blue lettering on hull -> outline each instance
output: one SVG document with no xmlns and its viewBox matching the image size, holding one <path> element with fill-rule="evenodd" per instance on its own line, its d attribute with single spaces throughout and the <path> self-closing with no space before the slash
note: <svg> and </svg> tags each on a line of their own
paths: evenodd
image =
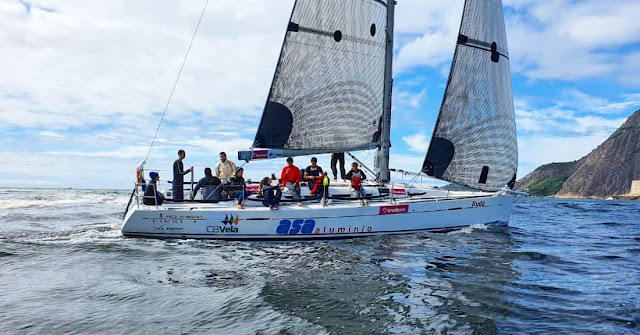
<svg viewBox="0 0 640 335">
<path fill-rule="evenodd" d="M 311 234 L 315 226 L 315 220 L 309 219 L 304 220 L 300 219 L 290 221 L 292 220 L 281 220 L 276 230 L 276 234 Z"/>
</svg>

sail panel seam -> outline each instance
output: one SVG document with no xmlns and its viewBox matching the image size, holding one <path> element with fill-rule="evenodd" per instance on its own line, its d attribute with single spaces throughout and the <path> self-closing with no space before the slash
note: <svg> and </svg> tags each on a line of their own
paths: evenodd
<svg viewBox="0 0 640 335">
<path fill-rule="evenodd" d="M 297 31 L 289 30 L 291 32 L 305 32 L 313 34 L 321 35 L 333 38 L 334 37 L 334 33 L 317 29 L 304 27 L 297 25 Z M 353 42 L 370 45 L 383 47 L 385 43 L 374 42 L 376 41 L 370 41 L 365 39 L 347 35 L 342 35 L 342 39 Z M 294 40 L 290 42 L 296 43 Z M 306 44 L 309 45 L 311 44 Z"/>
<path fill-rule="evenodd" d="M 510 105 L 506 104 L 501 104 L 497 102 L 491 101 L 490 101 L 483 99 L 473 98 L 456 95 L 450 93 L 445 95 L 448 97 L 452 97 L 469 100 L 478 101 L 479 101 L 495 105 L 499 106 L 503 106 L 510 107 Z"/>
<path fill-rule="evenodd" d="M 467 43 L 459 43 L 459 45 L 461 45 L 470 47 L 486 51 L 491 52 L 493 51 L 489 48 L 484 47 L 479 45 L 475 45 Z M 509 58 L 510 57 L 502 52 L 498 51 L 497 53 L 506 58 L 509 59 Z M 487 42 L 477 41 L 483 44 L 484 44 Z M 471 42 L 471 39 L 470 40 Z"/>
</svg>

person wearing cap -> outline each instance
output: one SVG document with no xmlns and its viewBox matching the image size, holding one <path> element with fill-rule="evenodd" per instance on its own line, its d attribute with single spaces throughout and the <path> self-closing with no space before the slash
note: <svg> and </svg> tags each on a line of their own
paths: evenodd
<svg viewBox="0 0 640 335">
<path fill-rule="evenodd" d="M 178 159 L 174 162 L 173 167 L 173 178 L 172 197 L 174 201 L 182 201 L 184 198 L 184 175 L 193 172 L 193 166 L 186 170 L 184 170 L 183 161 L 186 156 L 185 150 L 178 150 Z"/>
<path fill-rule="evenodd" d="M 294 165 L 292 157 L 288 157 L 286 161 L 287 161 L 287 166 L 284 167 L 281 174 L 281 180 L 282 188 L 287 188 L 292 196 L 295 200 L 299 200 L 297 204 L 298 206 L 302 206 L 300 191 L 300 187 L 301 175 L 299 168 Z"/>
<path fill-rule="evenodd" d="M 143 202 L 144 205 L 150 205 L 148 206 L 157 205 L 162 205 L 165 197 L 161 192 L 157 190 L 157 183 L 160 179 L 158 172 L 150 172 L 149 174 L 150 180 L 148 184 L 144 193 Z"/>
<path fill-rule="evenodd" d="M 236 207 L 239 209 L 244 209 L 244 200 L 250 195 L 250 191 L 246 190 L 245 185 L 245 180 L 243 177 L 243 173 L 244 169 L 241 167 L 237 168 L 235 174 L 229 179 L 229 183 L 223 187 L 230 194 L 231 194 L 236 201 Z"/>
</svg>

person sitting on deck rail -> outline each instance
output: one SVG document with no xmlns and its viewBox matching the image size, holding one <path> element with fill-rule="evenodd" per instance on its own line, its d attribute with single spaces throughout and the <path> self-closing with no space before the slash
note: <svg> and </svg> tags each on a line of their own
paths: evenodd
<svg viewBox="0 0 640 335">
<path fill-rule="evenodd" d="M 365 189 L 362 185 L 362 181 L 366 180 L 366 176 L 363 171 L 358 168 L 358 162 L 353 162 L 350 170 L 345 177 L 351 181 L 349 189 L 353 197 L 360 198 L 360 206 L 366 206 L 367 204 L 366 200 L 363 199 L 366 195 Z"/>
<path fill-rule="evenodd" d="M 293 165 L 293 158 L 288 156 L 287 160 L 287 166 L 284 167 L 281 174 L 281 188 L 283 189 L 286 187 L 289 191 L 294 199 L 297 200 L 301 200 L 302 198 L 300 194 L 300 188 L 301 174 L 299 168 Z M 302 202 L 298 201 L 297 206 L 302 206 Z"/>
<path fill-rule="evenodd" d="M 232 161 L 228 160 L 225 152 L 220 152 L 219 156 L 221 161 L 217 163 L 214 169 L 215 171 L 215 176 L 221 179 L 231 178 L 235 172 L 237 168 L 235 164 Z"/>
<path fill-rule="evenodd" d="M 250 195 L 250 191 L 245 189 L 245 181 L 243 177 L 243 173 L 244 169 L 241 167 L 237 168 L 235 174 L 229 179 L 229 183 L 223 186 L 233 197 L 236 201 L 236 207 L 239 209 L 244 209 L 244 199 Z"/>
<path fill-rule="evenodd" d="M 271 186 L 271 178 L 265 176 L 260 183 L 259 196 L 263 198 L 263 205 L 268 207 L 272 210 L 278 210 L 279 206 L 279 203 L 281 199 L 282 193 L 279 186 Z"/>
<path fill-rule="evenodd" d="M 193 200 L 199 189 L 202 188 L 203 200 L 219 201 L 221 197 L 221 182 L 219 178 L 212 175 L 212 170 L 208 167 L 204 169 L 205 177 L 200 179 L 193 192 L 191 195 L 191 199 Z"/>
<path fill-rule="evenodd" d="M 150 172 L 149 175 L 151 180 L 149 182 L 144 193 L 143 200 L 143 204 L 151 206 L 154 205 L 162 205 L 165 197 L 161 192 L 157 190 L 157 182 L 160 180 L 158 172 Z"/>
<path fill-rule="evenodd" d="M 328 178 L 325 186 L 324 183 L 326 174 L 321 167 L 317 165 L 317 158 L 312 156 L 311 161 L 311 165 L 307 167 L 304 171 L 304 179 L 308 181 L 308 184 L 311 194 L 316 196 L 317 199 L 321 199 L 321 202 L 325 203 L 324 202 L 328 196 Z"/>
</svg>

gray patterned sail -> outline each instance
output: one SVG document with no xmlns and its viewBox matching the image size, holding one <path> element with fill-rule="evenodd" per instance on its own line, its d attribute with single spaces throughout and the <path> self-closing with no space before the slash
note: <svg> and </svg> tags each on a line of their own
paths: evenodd
<svg viewBox="0 0 640 335">
<path fill-rule="evenodd" d="M 385 62 L 385 49 L 386 3 L 380 0 L 297 0 L 295 3 L 270 91 L 254 143 L 253 148 L 289 149 L 286 151 L 328 152 L 369 149 L 379 146 L 380 138 L 380 120 L 383 110 L 383 93 Z"/>
<path fill-rule="evenodd" d="M 492 191 L 498 190 L 507 185 L 511 187 L 515 180 L 518 158 L 515 120 L 508 53 L 502 5 L 500 0 L 466 0 L 457 44 L 445 93 L 434 131 L 422 170 L 428 175 L 479 190 Z"/>
</svg>

